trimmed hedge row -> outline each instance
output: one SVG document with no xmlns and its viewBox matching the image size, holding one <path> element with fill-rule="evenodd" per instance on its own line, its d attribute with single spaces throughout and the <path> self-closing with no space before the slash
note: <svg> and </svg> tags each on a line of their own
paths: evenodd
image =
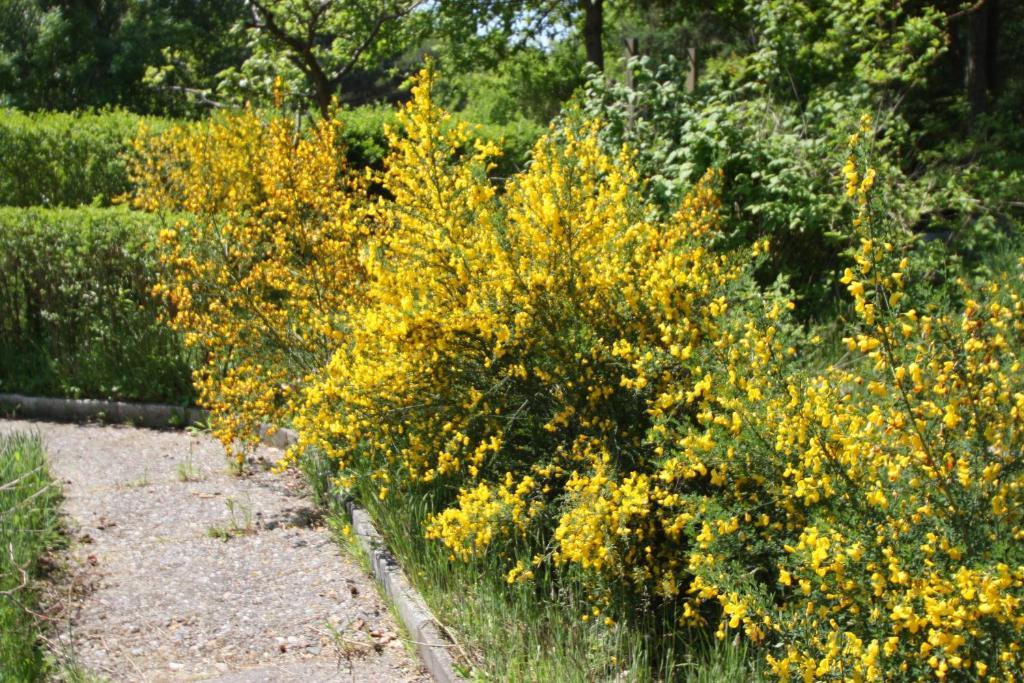
<svg viewBox="0 0 1024 683">
<path fill-rule="evenodd" d="M 144 117 L 121 111 L 62 113 L 27 113 L 4 108 L 0 112 L 0 205 L 25 207 L 30 206 L 75 206 L 85 204 L 109 205 L 115 197 L 126 192 L 130 186 L 124 154 Z M 150 129 L 159 130 L 169 125 L 164 120 L 145 118 Z"/>
<path fill-rule="evenodd" d="M 178 336 L 158 321 L 161 303 L 149 294 L 157 276 L 158 263 L 151 248 L 161 220 L 155 216 L 119 208 L 52 209 L 0 207 L 0 391 L 32 394 L 180 403 L 192 400 L 191 359 Z"/>
<path fill-rule="evenodd" d="M 171 121 L 141 116 L 121 111 L 61 113 L 28 113 L 10 109 L 0 109 L 0 206 L 25 206 L 70 207 L 88 204 L 106 206 L 130 189 L 125 154 L 143 121 L 152 132 L 159 132 L 172 125 Z M 385 125 L 395 122 L 395 111 L 390 107 L 381 105 L 342 110 L 338 117 L 344 122 L 339 138 L 346 146 L 349 163 L 355 167 L 380 167 L 387 150 Z M 541 127 L 523 121 L 506 125 L 487 124 L 481 127 L 481 137 L 501 143 L 506 154 L 498 161 L 496 175 L 507 176 L 522 168 L 535 141 L 543 131 Z"/>
</svg>

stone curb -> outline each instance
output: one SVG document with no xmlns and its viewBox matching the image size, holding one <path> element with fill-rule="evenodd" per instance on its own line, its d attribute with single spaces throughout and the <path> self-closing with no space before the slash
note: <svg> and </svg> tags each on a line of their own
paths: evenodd
<svg viewBox="0 0 1024 683">
<path fill-rule="evenodd" d="M 455 671 L 454 660 L 450 651 L 454 644 L 443 633 L 422 597 L 412 586 L 395 558 L 386 547 L 383 538 L 374 525 L 368 513 L 349 500 L 345 505 L 351 520 L 352 529 L 361 547 L 368 557 L 375 577 L 391 600 L 410 635 L 424 664 L 434 679 L 440 683 L 460 683 L 466 680 Z M 261 437 L 266 444 L 283 450 L 297 441 L 297 433 L 289 429 L 279 429 L 272 436 L 266 437 L 266 430 L 261 430 Z"/>
<path fill-rule="evenodd" d="M 424 664 L 434 679 L 440 683 L 457 683 L 465 680 L 456 673 L 453 658 L 450 651 L 455 644 L 443 634 L 436 621 L 423 599 L 411 585 L 397 561 L 386 547 L 383 540 L 366 511 L 349 502 L 346 506 L 351 517 L 352 528 L 361 546 L 370 559 L 374 574 L 395 606 L 411 637 Z"/>
<path fill-rule="evenodd" d="M 450 650 L 454 645 L 443 633 L 422 597 L 411 585 L 396 559 L 387 549 L 382 536 L 375 527 L 367 512 L 350 501 L 345 506 L 360 546 L 368 556 L 375 577 L 391 600 L 410 635 L 425 666 L 437 683 L 460 683 L 466 680 L 456 673 Z M 160 404 L 144 404 L 88 399 L 63 399 L 0 393 L 0 413 L 11 411 L 19 417 L 47 419 L 66 422 L 100 417 L 111 423 L 131 422 L 144 427 L 179 427 L 205 421 L 208 415 L 206 410 Z M 266 445 L 284 450 L 298 441 L 297 433 L 290 429 L 272 430 L 265 426 L 260 429 L 260 438 Z"/>
<path fill-rule="evenodd" d="M 73 399 L 38 397 L 16 394 L 0 393 L 0 413 L 11 412 L 20 417 L 47 419 L 66 422 L 99 418 L 111 423 L 121 423 L 130 422 L 136 425 L 151 428 L 182 427 L 207 420 L 207 412 L 201 409 L 163 404 L 131 403 L 91 399 Z"/>
</svg>

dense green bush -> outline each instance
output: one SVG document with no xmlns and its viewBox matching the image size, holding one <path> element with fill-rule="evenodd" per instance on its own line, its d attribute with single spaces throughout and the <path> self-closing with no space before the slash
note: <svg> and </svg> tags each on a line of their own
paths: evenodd
<svg viewBox="0 0 1024 683">
<path fill-rule="evenodd" d="M 380 167 L 387 153 L 388 145 L 385 129 L 386 125 L 395 125 L 395 112 L 391 107 L 380 105 L 369 105 L 360 107 L 341 109 L 336 116 L 344 123 L 339 132 L 340 141 L 345 145 L 347 159 L 351 165 L 359 167 Z"/>
<path fill-rule="evenodd" d="M 77 209 L 8 208 L 0 208 L 0 391 L 40 394 L 177 402 L 191 400 L 190 363 L 178 337 L 158 322 L 159 304 L 149 295 L 158 267 L 150 248 L 160 220 L 155 217 L 122 209 L 81 208 Z"/>
<path fill-rule="evenodd" d="M 723 196 L 724 240 L 730 244 L 750 243 L 769 235 L 773 246 L 768 279 L 783 273 L 800 295 L 811 297 L 815 308 L 828 291 L 843 245 L 831 236 L 846 214 L 836 183 L 843 161 L 844 133 L 854 127 L 859 106 L 840 107 L 830 112 L 815 112 L 816 121 L 828 114 L 829 124 L 818 127 L 806 126 L 795 105 L 774 102 L 753 86 L 719 87 L 704 95 L 685 92 L 683 65 L 672 61 L 656 69 L 643 59 L 631 62 L 633 86 L 611 81 L 595 74 L 582 92 L 580 103 L 584 115 L 604 120 L 603 136 L 610 150 L 625 144 L 634 150 L 641 175 L 647 179 L 656 206 L 665 214 L 673 212 L 678 198 L 712 166 L 724 170 Z"/>
<path fill-rule="evenodd" d="M 38 621 L 26 610 L 36 607 L 31 581 L 38 573 L 40 556 L 60 542 L 60 490 L 50 475 L 39 437 L 16 433 L 0 436 L 0 559 L 0 590 L 9 594 L 0 596 L 0 683 L 43 680 L 46 666 L 42 652 L 37 642 Z"/>
<path fill-rule="evenodd" d="M 385 128 L 398 124 L 394 108 L 383 105 L 369 105 L 355 108 L 342 109 L 337 115 L 343 124 L 338 138 L 346 147 L 347 158 L 351 166 L 381 168 L 388 149 L 388 143 Z M 499 177 L 507 177 L 524 167 L 533 145 L 543 131 L 543 127 L 532 121 L 521 118 L 499 123 L 483 122 L 466 117 L 475 124 L 480 124 L 480 138 L 499 144 L 504 154 L 498 159 L 494 174 Z"/>
<path fill-rule="evenodd" d="M 575 43 L 564 42 L 549 51 L 535 48 L 526 48 L 507 56 L 490 67 L 463 65 L 473 70 L 448 73 L 438 82 L 438 99 L 447 109 L 460 112 L 469 119 L 486 123 L 509 124 L 522 119 L 544 126 L 558 115 L 563 104 L 583 82 L 586 59 Z"/>
<path fill-rule="evenodd" d="M 673 211 L 673 202 L 711 166 L 724 170 L 723 201 L 726 237 L 733 245 L 770 237 L 773 251 L 761 281 L 784 275 L 798 296 L 801 318 L 822 319 L 841 298 L 834 276 L 850 243 L 837 229 L 851 218 L 840 188 L 845 161 L 845 138 L 863 112 L 872 112 L 876 124 L 874 152 L 879 174 L 885 177 L 889 217 L 904 234 L 922 234 L 928 246 L 914 251 L 923 258 L 921 276 L 935 286 L 951 283 L 959 273 L 981 264 L 1019 226 L 1022 216 L 1017 198 L 1024 186 L 1024 169 L 1017 117 L 998 99 L 988 115 L 968 115 L 958 79 L 949 77 L 954 48 L 948 43 L 946 17 L 929 5 L 874 3 L 854 6 L 838 0 L 810 4 L 752 0 L 743 4 L 757 36 L 748 53 L 732 53 L 701 64 L 701 85 L 692 93 L 684 88 L 688 65 L 670 60 L 658 66 L 642 58 L 629 63 L 631 86 L 593 73 L 578 101 L 584 115 L 604 120 L 603 136 L 610 151 L 628 143 L 663 212 Z"/>
<path fill-rule="evenodd" d="M 0 113 L 0 205 L 17 206 L 73 206 L 92 203 L 106 205 L 129 189 L 124 153 L 130 140 L 136 135 L 142 117 L 121 111 L 69 113 L 26 113 L 11 109 L 2 109 Z M 165 125 L 161 120 L 146 119 L 150 129 L 161 129 Z"/>
</svg>

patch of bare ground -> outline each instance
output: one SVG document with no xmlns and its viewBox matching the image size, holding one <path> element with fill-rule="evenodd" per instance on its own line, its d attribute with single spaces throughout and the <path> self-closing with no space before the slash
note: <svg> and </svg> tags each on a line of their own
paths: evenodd
<svg viewBox="0 0 1024 683">
<path fill-rule="evenodd" d="M 35 430 L 43 436 L 54 474 L 63 484 L 71 542 L 62 579 L 53 588 L 53 646 L 58 657 L 69 656 L 84 670 L 114 681 L 216 681 L 239 683 L 270 681 L 427 681 L 427 675 L 402 643 L 397 626 L 370 579 L 353 559 L 341 553 L 306 496 L 298 474 L 270 474 L 257 465 L 243 478 L 230 474 L 222 447 L 206 435 L 115 426 L 76 425 L 0 420 L 0 432 Z M 271 462 L 279 453 L 268 449 L 255 454 L 257 461 Z"/>
</svg>

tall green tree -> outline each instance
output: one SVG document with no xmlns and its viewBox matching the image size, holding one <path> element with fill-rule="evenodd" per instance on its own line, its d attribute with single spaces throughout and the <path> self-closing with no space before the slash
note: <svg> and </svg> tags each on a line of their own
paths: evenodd
<svg viewBox="0 0 1024 683">
<path fill-rule="evenodd" d="M 436 6 L 438 36 L 457 62 L 478 62 L 482 56 L 499 59 L 522 46 L 548 43 L 572 34 L 581 41 L 588 61 L 603 70 L 605 61 L 604 37 L 606 7 L 614 0 L 439 0 Z"/>
<path fill-rule="evenodd" d="M 372 70 L 404 50 L 421 38 L 427 26 L 425 16 L 418 11 L 424 0 L 246 0 L 247 14 L 244 25 L 249 34 L 251 55 L 239 69 L 239 73 L 277 71 L 291 76 L 289 84 L 293 90 L 306 95 L 323 116 L 327 114 L 333 98 L 338 95 L 344 84 L 360 71 Z"/>
<path fill-rule="evenodd" d="M 142 82 L 148 67 L 162 63 L 166 49 L 188 56 L 198 73 L 214 74 L 242 58 L 243 42 L 233 39 L 229 29 L 243 14 L 240 0 L 0 0 L 0 102 L 26 109 L 69 109 L 115 105 L 146 113 L 181 113 L 181 100 L 171 92 L 154 90 Z"/>
<path fill-rule="evenodd" d="M 716 25 L 733 26 L 737 17 L 744 16 L 740 10 L 741 0 L 694 0 L 684 3 L 673 0 L 438 0 L 435 7 L 438 37 L 457 62 L 468 62 L 480 67 L 482 58 L 497 61 L 524 46 L 549 45 L 552 41 L 577 40 L 588 61 L 601 71 L 605 68 L 609 48 L 619 43 L 625 32 L 631 37 L 659 35 L 659 39 L 680 30 L 691 33 Z M 722 29 L 717 26 L 712 32 L 718 37 Z"/>
</svg>

